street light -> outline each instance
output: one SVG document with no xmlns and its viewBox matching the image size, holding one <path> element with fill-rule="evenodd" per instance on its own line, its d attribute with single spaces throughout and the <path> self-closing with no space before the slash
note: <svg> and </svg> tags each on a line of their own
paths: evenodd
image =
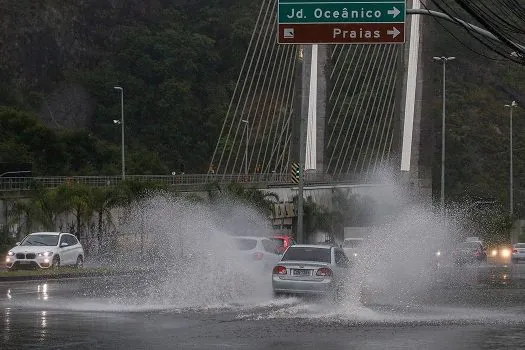
<svg viewBox="0 0 525 350">
<path fill-rule="evenodd" d="M 248 173 L 248 124 L 249 124 L 248 120 L 244 120 L 244 119 L 240 121 L 245 124 L 244 132 L 246 136 L 245 145 L 245 170 L 246 176 Z"/>
<path fill-rule="evenodd" d="M 514 215 L 513 214 L 513 109 L 517 107 L 517 105 L 516 101 L 512 101 L 511 105 L 506 104 L 505 107 L 509 108 L 510 112 L 509 118 L 510 120 L 510 128 L 509 132 L 510 136 L 509 138 L 510 146 L 510 170 L 509 172 L 510 186 L 509 190 L 510 194 L 509 205 L 510 209 L 510 216 Z"/>
<path fill-rule="evenodd" d="M 114 120 L 112 121 L 116 124 L 120 124 L 121 126 L 121 147 L 122 167 L 122 178 L 124 181 L 125 177 L 125 151 L 124 120 L 124 109 L 123 88 L 119 86 L 115 86 L 114 89 L 119 90 L 121 93 L 121 119 L 119 120 Z"/>
<path fill-rule="evenodd" d="M 442 93 L 443 97 L 442 108 L 442 142 L 441 177 L 441 197 L 440 201 L 441 209 L 441 216 L 444 217 L 444 212 L 445 198 L 444 194 L 445 188 L 445 128 L 446 106 L 446 65 L 447 61 L 451 61 L 455 59 L 455 57 L 447 57 L 444 56 L 440 57 L 432 57 L 436 61 L 441 61 L 443 64 L 443 89 Z"/>
</svg>

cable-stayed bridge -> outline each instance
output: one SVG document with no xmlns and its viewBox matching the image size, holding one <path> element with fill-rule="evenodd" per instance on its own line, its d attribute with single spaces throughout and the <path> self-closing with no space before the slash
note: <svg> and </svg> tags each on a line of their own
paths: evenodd
<svg viewBox="0 0 525 350">
<path fill-rule="evenodd" d="M 210 164 L 210 174 L 228 176 L 235 174 L 285 174 L 290 172 L 292 164 L 299 162 L 299 131 L 301 115 L 308 115 L 307 129 L 305 171 L 306 177 L 316 174 L 323 177 L 327 184 L 333 179 L 364 183 L 369 182 L 386 169 L 400 173 L 401 163 L 413 173 L 412 177 L 422 184 L 418 174 L 418 157 L 420 109 L 418 105 L 418 62 L 420 54 L 420 22 L 418 16 L 412 17 L 406 30 L 406 44 L 338 45 L 277 45 L 277 1 L 263 0 L 261 4 L 247 52 Z M 407 1 L 407 7 L 419 8 L 420 1 Z"/>
<path fill-rule="evenodd" d="M 291 164 L 299 162 L 299 127 L 301 116 L 308 116 L 306 144 L 305 185 L 310 185 L 375 183 L 377 174 L 386 169 L 399 173 L 400 164 L 404 164 L 404 170 L 410 170 L 412 180 L 417 183 L 430 178 L 429 171 L 420 176 L 419 148 L 420 144 L 420 93 L 418 89 L 421 80 L 420 53 L 420 23 L 418 15 L 408 19 L 405 31 L 407 42 L 403 45 L 374 44 L 370 45 L 277 45 L 277 3 L 272 0 L 262 0 L 251 38 L 210 164 L 208 174 L 194 174 L 153 177 L 159 181 L 171 184 L 201 185 L 208 183 L 238 182 L 287 187 L 293 186 Z M 75 177 L 74 181 L 98 185 L 114 184 L 119 181 L 119 177 Z M 6 190 L 24 189 L 26 181 L 15 179 L 1 179 Z M 35 179 L 46 186 L 52 187 L 69 180 L 65 178 L 45 178 Z M 419 8 L 420 0 L 408 0 L 406 8 Z"/>
<path fill-rule="evenodd" d="M 399 80 L 396 70 L 402 47 L 397 45 L 277 45 L 276 1 L 265 0 L 261 4 L 260 10 L 244 62 L 211 163 L 214 171 L 221 174 L 267 172 L 285 173 L 289 171 L 291 163 L 298 160 L 298 123 L 301 113 L 308 113 L 306 170 L 335 174 L 373 173 L 379 168 L 388 164 L 391 159 L 395 130 L 400 125 L 394 120 L 395 104 L 395 88 Z M 312 93 L 307 85 L 308 77 L 313 86 Z"/>
</svg>

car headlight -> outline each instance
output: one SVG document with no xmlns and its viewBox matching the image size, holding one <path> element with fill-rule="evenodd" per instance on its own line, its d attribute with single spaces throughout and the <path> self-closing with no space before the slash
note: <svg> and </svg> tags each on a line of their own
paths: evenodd
<svg viewBox="0 0 525 350">
<path fill-rule="evenodd" d="M 53 252 L 49 251 L 48 252 L 38 253 L 38 256 L 41 257 L 48 257 L 53 255 Z"/>
<path fill-rule="evenodd" d="M 439 251 L 438 251 L 434 254 L 438 257 L 441 256 L 441 252 Z"/>
<path fill-rule="evenodd" d="M 505 249 L 501 250 L 501 253 L 502 257 L 506 258 L 510 257 L 511 253 L 509 249 Z"/>
<path fill-rule="evenodd" d="M 15 254 L 15 253 L 11 251 L 8 251 L 7 255 L 10 256 L 16 255 Z"/>
<path fill-rule="evenodd" d="M 495 249 L 493 249 L 491 253 L 492 256 L 497 256 L 497 250 Z"/>
</svg>

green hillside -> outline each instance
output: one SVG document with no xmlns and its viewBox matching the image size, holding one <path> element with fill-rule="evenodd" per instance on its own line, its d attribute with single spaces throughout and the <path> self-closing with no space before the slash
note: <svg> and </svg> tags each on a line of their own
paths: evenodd
<svg viewBox="0 0 525 350">
<path fill-rule="evenodd" d="M 246 50 L 259 6 L 257 2 L 224 0 L 206 1 L 118 1 L 90 0 L 79 3 L 62 1 L 0 0 L 0 6 L 6 13 L 0 73 L 3 82 L 0 94 L 0 104 L 33 113 L 54 131 L 48 131 L 60 140 L 65 129 L 75 128 L 85 141 L 85 152 L 103 153 L 108 159 L 80 159 L 85 163 L 78 166 L 51 166 L 34 152 L 24 152 L 24 160 L 33 161 L 38 174 L 58 175 L 71 174 L 118 173 L 120 130 L 111 120 L 120 118 L 120 97 L 113 87 L 118 84 L 124 87 L 126 129 L 128 153 L 128 172 L 138 174 L 168 174 L 174 171 L 205 172 Z M 30 138 L 18 141 L 21 148 L 36 148 Z M 15 131 L 5 124 L 1 131 L 3 140 Z M 67 144 L 61 143 L 64 152 L 77 155 Z M 1 161 L 7 161 L 10 153 L 3 152 Z M 10 118 L 1 114 L 2 125 Z M 26 127 L 41 130 L 40 125 Z M 3 141 L 3 149 L 12 147 Z M 114 146 L 106 147 L 102 142 L 108 142 Z"/>
<path fill-rule="evenodd" d="M 118 84 L 124 87 L 128 172 L 135 174 L 168 174 L 174 171 L 201 173 L 206 171 L 255 23 L 260 3 L 246 0 L 115 1 L 97 0 L 74 2 L 55 0 L 0 0 L 0 6 L 4 13 L 4 32 L 0 62 L 0 162 L 18 161 L 33 162 L 35 175 L 118 174 L 120 170 L 120 128 L 112 122 L 120 117 L 119 93 L 112 88 Z M 448 66 L 447 143 L 447 197 L 454 199 L 469 197 L 493 197 L 504 203 L 508 202 L 509 134 L 508 111 L 503 105 L 513 100 L 525 107 L 525 68 L 496 56 L 457 26 L 445 24 L 446 29 L 427 17 L 425 24 L 423 113 L 429 121 L 423 138 L 425 145 L 421 156 L 432 170 L 434 180 L 439 180 L 441 121 L 441 64 L 432 61 L 432 56 L 452 55 L 458 58 Z M 525 201 L 525 137 L 522 132 L 525 126 L 525 114 L 520 107 L 515 110 L 514 135 L 516 205 L 522 212 Z M 435 181 L 434 193 L 439 197 L 439 181 Z M 473 53 L 471 48 L 497 60 Z"/>
<path fill-rule="evenodd" d="M 442 63 L 433 61 L 432 56 L 453 56 L 457 58 L 447 64 L 446 135 L 446 198 L 459 200 L 467 198 L 493 198 L 508 207 L 510 154 L 509 139 L 509 109 L 503 106 L 514 100 L 519 104 L 513 113 L 513 132 L 515 208 L 524 214 L 525 196 L 525 118 L 525 66 L 514 63 L 496 54 L 475 39 L 459 26 L 427 17 L 425 21 L 425 28 L 423 62 L 425 73 L 424 80 L 423 115 L 429 119 L 433 137 L 423 141 L 432 145 L 432 170 L 435 197 L 439 197 L 441 153 L 442 85 Z"/>
</svg>

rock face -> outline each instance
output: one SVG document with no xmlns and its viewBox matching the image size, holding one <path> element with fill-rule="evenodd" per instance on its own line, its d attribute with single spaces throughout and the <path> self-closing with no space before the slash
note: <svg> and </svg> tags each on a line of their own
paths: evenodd
<svg viewBox="0 0 525 350">
<path fill-rule="evenodd" d="M 83 86 L 76 84 L 68 83 L 64 83 L 47 96 L 43 101 L 39 114 L 41 120 L 48 126 L 52 128 L 62 128 L 75 129 L 88 128 L 91 124 L 91 118 L 95 109 L 95 103 Z"/>
</svg>

